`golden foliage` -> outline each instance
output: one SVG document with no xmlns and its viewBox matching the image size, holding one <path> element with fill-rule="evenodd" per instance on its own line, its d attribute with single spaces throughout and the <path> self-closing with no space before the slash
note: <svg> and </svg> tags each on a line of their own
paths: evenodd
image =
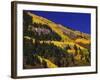
<svg viewBox="0 0 100 80">
<path fill-rule="evenodd" d="M 56 65 L 49 60 L 45 58 L 43 58 L 40 56 L 38 56 L 39 59 L 41 63 L 44 61 L 46 62 L 48 68 L 56 68 L 58 66 Z"/>
<path fill-rule="evenodd" d="M 76 39 L 75 42 L 78 43 L 89 44 L 91 43 L 91 41 L 86 39 L 80 38 L 81 39 Z"/>
</svg>

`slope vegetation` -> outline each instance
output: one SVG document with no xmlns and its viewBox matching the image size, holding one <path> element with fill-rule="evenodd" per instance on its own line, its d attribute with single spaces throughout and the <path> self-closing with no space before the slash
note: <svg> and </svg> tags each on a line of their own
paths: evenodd
<svg viewBox="0 0 100 80">
<path fill-rule="evenodd" d="M 90 43 L 91 45 L 90 35 L 76 30 L 74 30 L 68 27 L 66 27 L 60 24 L 57 24 L 47 19 L 40 16 L 34 14 L 30 12 L 24 12 L 23 15 L 23 23 L 24 27 L 23 36 L 23 45 L 24 63 L 23 67 L 24 69 L 35 68 L 50 68 L 63 67 L 80 66 L 86 66 L 90 65 Z"/>
</svg>

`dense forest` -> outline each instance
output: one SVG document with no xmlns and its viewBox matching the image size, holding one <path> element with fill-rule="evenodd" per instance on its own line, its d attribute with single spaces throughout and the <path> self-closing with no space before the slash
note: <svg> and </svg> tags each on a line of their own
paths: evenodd
<svg viewBox="0 0 100 80">
<path fill-rule="evenodd" d="M 59 67 L 63 67 L 80 66 L 85 66 L 90 65 L 90 47 L 86 47 L 90 45 L 82 44 L 80 42 L 81 45 L 75 43 L 71 44 L 68 44 L 72 42 L 68 42 L 66 41 L 62 42 L 62 37 L 53 30 L 49 24 L 45 24 L 37 22 L 35 22 L 34 16 L 30 16 L 27 11 L 23 11 L 23 64 L 24 62 L 23 67 L 24 69 L 39 68 L 48 68 Z M 82 45 L 86 46 L 84 47 L 80 46 Z"/>
</svg>

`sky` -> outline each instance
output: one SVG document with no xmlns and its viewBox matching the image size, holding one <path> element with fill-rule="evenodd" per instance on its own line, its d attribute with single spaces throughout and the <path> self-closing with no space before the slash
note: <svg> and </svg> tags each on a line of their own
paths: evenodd
<svg viewBox="0 0 100 80">
<path fill-rule="evenodd" d="M 44 11 L 30 11 L 33 13 L 39 16 L 41 16 L 50 20 L 58 24 L 60 24 L 66 27 L 68 26 L 69 27 L 76 30 L 86 33 L 90 34 L 91 32 L 91 14 L 87 13 L 81 13 L 67 12 L 58 12 Z"/>
</svg>

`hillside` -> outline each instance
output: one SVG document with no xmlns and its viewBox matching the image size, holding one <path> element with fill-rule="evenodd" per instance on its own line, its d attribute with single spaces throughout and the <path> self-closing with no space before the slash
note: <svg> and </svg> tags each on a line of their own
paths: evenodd
<svg viewBox="0 0 100 80">
<path fill-rule="evenodd" d="M 83 66 L 89 66 L 90 64 L 90 46 L 91 44 L 90 35 L 64 26 L 60 24 L 56 24 L 56 23 L 49 20 L 40 16 L 34 14 L 30 12 L 25 12 L 24 10 L 23 15 L 23 30 L 24 28 L 23 34 L 24 42 L 23 44 L 24 64 L 23 68 L 25 69 L 34 68 L 53 68 L 60 67 Z"/>
</svg>

